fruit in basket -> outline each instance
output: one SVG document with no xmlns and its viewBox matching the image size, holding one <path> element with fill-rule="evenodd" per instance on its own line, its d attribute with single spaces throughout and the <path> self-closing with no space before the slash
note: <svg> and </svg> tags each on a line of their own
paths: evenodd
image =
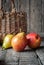
<svg viewBox="0 0 44 65">
<path fill-rule="evenodd" d="M 29 47 L 34 49 L 35 48 L 41 47 L 40 46 L 41 40 L 41 36 L 40 38 L 39 34 L 35 33 L 29 33 L 31 34 L 27 34 L 26 37 L 28 41 L 28 45 Z"/>
<path fill-rule="evenodd" d="M 18 33 L 12 38 L 11 43 L 12 46 L 15 51 L 23 51 L 27 44 L 27 41 L 26 36 L 24 32 L 19 32 L 21 33 Z"/>
<path fill-rule="evenodd" d="M 7 34 L 4 39 L 3 42 L 2 48 L 5 49 L 6 49 L 11 47 L 11 40 L 13 36 L 12 34 Z"/>
</svg>

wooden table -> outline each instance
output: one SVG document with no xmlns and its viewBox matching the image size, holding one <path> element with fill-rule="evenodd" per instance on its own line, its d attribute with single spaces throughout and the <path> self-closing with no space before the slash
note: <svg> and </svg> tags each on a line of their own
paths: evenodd
<svg viewBox="0 0 44 65">
<path fill-rule="evenodd" d="M 44 65 L 44 42 L 43 41 L 41 46 L 39 46 L 41 47 L 35 50 L 29 49 L 25 50 L 22 52 L 16 52 L 11 48 L 12 49 L 2 50 L 0 46 L 0 65 Z"/>
</svg>

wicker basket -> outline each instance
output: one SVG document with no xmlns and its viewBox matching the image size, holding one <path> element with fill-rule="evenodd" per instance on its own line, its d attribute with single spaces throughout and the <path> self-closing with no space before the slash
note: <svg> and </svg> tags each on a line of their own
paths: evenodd
<svg viewBox="0 0 44 65">
<path fill-rule="evenodd" d="M 5 12 L 4 14 L 2 10 L 0 10 L 1 14 L 0 15 L 0 38 L 2 38 L 7 34 L 11 34 L 9 33 L 15 34 L 19 32 L 20 28 L 21 28 L 22 31 L 27 32 L 27 21 L 26 17 L 27 19 L 26 15 L 27 17 L 26 12 L 23 11 L 19 12 L 16 11 L 14 7 L 11 12 Z"/>
</svg>

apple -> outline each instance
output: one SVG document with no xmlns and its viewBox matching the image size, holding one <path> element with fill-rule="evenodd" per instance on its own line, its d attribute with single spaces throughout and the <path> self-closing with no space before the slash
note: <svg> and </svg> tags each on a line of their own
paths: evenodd
<svg viewBox="0 0 44 65">
<path fill-rule="evenodd" d="M 19 32 L 21 33 L 18 33 L 12 38 L 11 43 L 12 47 L 15 51 L 19 52 L 24 50 L 27 44 L 27 41 L 26 36 L 24 32 Z"/>
<path fill-rule="evenodd" d="M 29 47 L 34 49 L 35 48 L 41 47 L 40 46 L 41 42 L 41 38 L 39 34 L 32 32 L 34 33 L 30 33 L 26 35 L 26 37 L 28 41 L 28 45 Z"/>
</svg>

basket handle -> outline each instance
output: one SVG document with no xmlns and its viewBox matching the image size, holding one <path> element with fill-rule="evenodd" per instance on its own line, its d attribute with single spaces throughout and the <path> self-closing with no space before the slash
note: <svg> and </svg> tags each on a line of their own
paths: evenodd
<svg viewBox="0 0 44 65">
<path fill-rule="evenodd" d="M 12 9 L 13 9 L 15 5 L 14 0 L 11 0 Z"/>
</svg>

